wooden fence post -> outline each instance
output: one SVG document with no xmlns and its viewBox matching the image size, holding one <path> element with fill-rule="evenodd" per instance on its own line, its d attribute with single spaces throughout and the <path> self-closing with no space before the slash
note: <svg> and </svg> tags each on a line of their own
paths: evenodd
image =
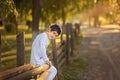
<svg viewBox="0 0 120 80">
<path fill-rule="evenodd" d="M 70 52 L 71 50 L 70 55 L 73 55 L 74 41 L 74 32 L 72 27 L 72 23 L 70 26 L 70 37 L 71 35 L 70 40 Z"/>
<path fill-rule="evenodd" d="M 23 32 L 17 35 L 17 66 L 20 66 L 24 64 L 24 32 Z"/>
<path fill-rule="evenodd" d="M 70 56 L 69 51 L 70 47 L 69 49 L 70 46 L 69 41 L 70 43 L 69 34 L 70 30 L 69 32 L 70 28 L 69 30 L 70 23 L 67 23 L 66 26 L 66 63 L 69 64 L 69 54 Z"/>
<path fill-rule="evenodd" d="M 52 51 L 54 64 L 57 69 L 58 74 L 57 72 L 57 78 L 60 78 L 58 77 L 59 73 L 58 66 L 57 53 L 56 42 L 55 38 L 54 40 L 51 40 L 52 46 Z"/>
<path fill-rule="evenodd" d="M 56 40 L 51 40 L 52 46 L 52 48 L 53 60 L 56 68 L 58 68 L 57 55 L 56 42 Z"/>
<path fill-rule="evenodd" d="M 0 73 L 2 71 L 1 66 L 1 48 L 2 44 L 1 39 L 1 32 L 0 34 Z"/>
</svg>

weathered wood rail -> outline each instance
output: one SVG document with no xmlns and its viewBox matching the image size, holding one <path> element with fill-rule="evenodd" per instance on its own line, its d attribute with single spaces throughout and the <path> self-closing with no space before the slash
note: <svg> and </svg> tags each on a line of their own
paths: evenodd
<svg viewBox="0 0 120 80">
<path fill-rule="evenodd" d="M 24 48 L 24 32 L 23 32 L 19 34 L 18 34 L 16 38 L 18 39 L 16 39 L 17 45 L 17 51 L 16 60 L 17 64 L 16 65 L 17 67 L 1 72 L 0 73 L 0 80 L 31 80 L 29 79 L 36 80 L 42 80 L 42 77 L 44 77 L 44 76 L 38 77 L 38 75 L 40 75 L 50 67 L 48 65 L 44 65 L 40 67 L 36 68 L 35 65 L 27 64 L 25 64 L 24 57 L 25 59 Z M 59 76 L 59 72 L 60 73 L 62 69 L 61 69 L 64 64 L 64 63 L 69 64 L 69 59 L 70 57 L 73 53 L 74 40 L 76 36 L 76 31 L 77 30 L 73 29 L 73 27 L 71 23 L 69 23 L 65 25 L 65 32 L 62 33 L 66 35 L 66 37 L 64 41 L 63 38 L 60 45 L 56 45 L 56 41 L 54 40 L 51 41 L 52 45 L 52 60 L 54 64 L 54 65 L 57 69 L 58 70 L 58 74 Z M 1 39 L 0 41 L 0 47 L 1 45 Z M 1 50 L 0 52 L 0 58 L 1 56 Z M 1 70 L 1 66 L 0 64 L 0 68 Z M 56 77 L 60 78 L 58 76 Z M 1 57 L 0 59 L 1 60 Z M 1 61 L 0 62 L 1 64 Z"/>
<path fill-rule="evenodd" d="M 2 45 L 1 40 L 1 31 L 0 34 L 0 73 L 1 71 L 1 43 Z"/>
<path fill-rule="evenodd" d="M 35 79 L 35 80 L 40 77 L 37 76 L 39 75 L 43 72 L 49 68 L 50 67 L 46 64 L 40 67 L 35 67 L 35 65 L 30 64 L 26 64 L 21 66 L 20 66 L 12 69 L 1 72 L 0 73 L 0 80 L 26 80 Z M 42 77 L 41 78 L 42 80 Z"/>
</svg>

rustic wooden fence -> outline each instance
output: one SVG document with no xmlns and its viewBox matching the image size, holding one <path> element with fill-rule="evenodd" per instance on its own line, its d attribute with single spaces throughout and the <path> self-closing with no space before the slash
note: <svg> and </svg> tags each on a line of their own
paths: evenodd
<svg viewBox="0 0 120 80">
<path fill-rule="evenodd" d="M 12 69 L 7 70 L 2 72 L 0 72 L 0 80 L 25 80 L 34 79 L 41 80 L 39 76 L 38 78 L 37 75 L 42 73 L 44 71 L 48 69 L 49 67 L 48 65 L 44 65 L 38 68 L 37 69 L 34 65 L 28 64 L 23 64 L 25 63 L 24 58 L 25 58 L 24 54 L 25 56 L 24 50 L 25 46 L 24 48 L 24 32 L 23 32 L 19 34 L 18 34 L 16 38 L 18 39 L 16 39 L 17 43 L 17 57 L 16 59 L 17 65 L 18 66 Z M 62 43 L 60 45 L 56 45 L 56 41 L 54 40 L 51 41 L 52 45 L 52 57 L 53 57 L 52 59 L 54 63 L 54 66 L 57 68 L 58 72 L 57 79 L 59 80 L 59 73 L 61 72 L 62 66 L 65 64 L 63 63 L 69 64 L 69 59 L 72 54 L 73 54 L 73 50 L 75 35 L 76 31 L 77 30 L 73 29 L 73 27 L 71 23 L 67 23 L 65 26 L 65 32 L 62 33 L 66 35 L 66 39 L 60 42 Z M 0 47 L 1 45 L 1 39 L 0 40 Z M 0 60 L 1 58 L 1 54 L 0 55 Z M 0 67 L 1 69 L 1 64 Z M 1 49 L 0 52 L 1 53 Z M 0 37 L 1 38 L 1 35 Z"/>
<path fill-rule="evenodd" d="M 24 65 L 11 69 L 0 73 L 0 80 L 32 80 L 30 79 L 34 80 L 38 79 L 36 80 L 41 80 L 43 79 L 39 79 L 43 77 L 37 75 L 48 69 L 50 67 L 46 64 L 40 67 L 35 67 L 35 65 L 29 64 L 24 64 Z"/>
<path fill-rule="evenodd" d="M 1 71 L 1 48 L 2 44 L 1 39 L 1 32 L 0 35 L 0 73 Z"/>
</svg>

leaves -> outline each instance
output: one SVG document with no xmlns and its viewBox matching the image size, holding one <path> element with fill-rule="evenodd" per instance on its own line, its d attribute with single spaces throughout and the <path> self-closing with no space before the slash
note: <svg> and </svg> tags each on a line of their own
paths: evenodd
<svg viewBox="0 0 120 80">
<path fill-rule="evenodd" d="M 7 17 L 9 13 L 14 13 L 15 9 L 15 6 L 13 0 L 0 0 L 0 13 L 1 11 L 0 16 L 2 19 L 2 20 L 6 18 Z"/>
</svg>

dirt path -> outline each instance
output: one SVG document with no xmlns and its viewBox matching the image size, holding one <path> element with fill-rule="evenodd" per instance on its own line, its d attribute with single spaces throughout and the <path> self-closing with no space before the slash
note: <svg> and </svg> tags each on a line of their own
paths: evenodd
<svg viewBox="0 0 120 80">
<path fill-rule="evenodd" d="M 85 71 L 85 77 L 84 75 L 85 80 L 120 80 L 120 31 L 118 29 L 106 28 L 107 29 L 99 28 L 82 28 L 81 30 L 83 34 L 83 38 L 84 37 L 82 41 L 82 44 L 81 44 L 79 53 L 81 58 L 85 59 L 84 60 L 88 65 L 86 70 Z"/>
</svg>

